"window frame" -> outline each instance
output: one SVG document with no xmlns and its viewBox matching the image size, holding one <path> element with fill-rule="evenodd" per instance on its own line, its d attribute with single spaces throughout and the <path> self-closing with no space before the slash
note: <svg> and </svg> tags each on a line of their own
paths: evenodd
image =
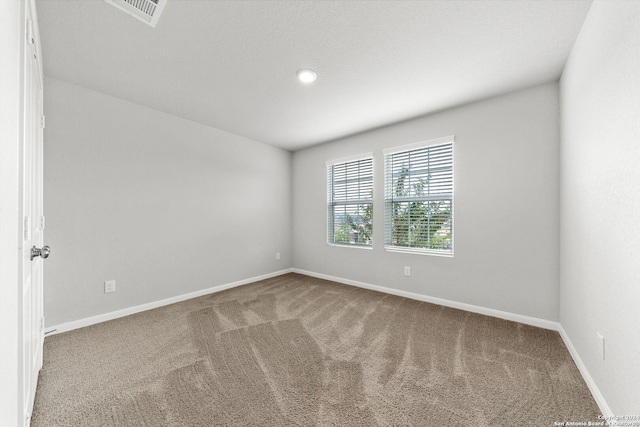
<svg viewBox="0 0 640 427">
<path fill-rule="evenodd" d="M 385 233 L 384 246 L 386 251 L 450 257 L 454 257 L 454 232 L 455 228 L 454 213 L 454 200 L 455 196 L 454 181 L 455 135 L 448 136 L 390 148 L 383 150 L 384 160 L 384 212 Z M 401 202 L 422 201 L 449 201 L 449 249 L 441 249 L 392 245 L 393 211 L 394 200 L 392 187 L 394 186 L 393 176 L 391 175 L 393 167 L 390 163 L 394 161 L 394 156 L 407 154 L 411 152 L 446 145 L 451 145 L 450 169 L 450 192 L 445 193 L 437 192 L 432 196 L 413 197 L 409 196 L 400 198 Z"/>
<path fill-rule="evenodd" d="M 347 247 L 363 249 L 373 249 L 373 234 L 374 184 L 374 157 L 372 152 L 361 154 L 337 159 L 325 162 L 326 166 L 327 178 L 327 244 L 331 246 Z M 366 202 L 371 205 L 371 234 L 368 244 L 340 242 L 335 242 L 335 206 L 346 206 L 356 204 L 360 204 Z M 336 201 L 334 197 L 335 179 L 334 171 L 336 166 L 363 161 L 370 161 L 370 178 L 371 198 L 366 198 L 348 199 Z"/>
</svg>

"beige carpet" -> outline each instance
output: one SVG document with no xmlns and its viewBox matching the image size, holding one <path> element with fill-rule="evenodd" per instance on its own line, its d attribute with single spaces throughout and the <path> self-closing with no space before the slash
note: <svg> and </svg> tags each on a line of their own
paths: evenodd
<svg viewBox="0 0 640 427">
<path fill-rule="evenodd" d="M 374 426 L 553 426 L 555 421 L 597 421 L 599 410 L 557 332 L 294 274 L 289 274 L 218 293 L 46 338 L 44 363 L 37 391 L 32 426 Z"/>
</svg>

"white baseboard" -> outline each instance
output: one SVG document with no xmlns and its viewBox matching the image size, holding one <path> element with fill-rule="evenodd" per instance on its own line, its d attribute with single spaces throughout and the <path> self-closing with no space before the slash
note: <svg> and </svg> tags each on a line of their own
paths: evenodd
<svg viewBox="0 0 640 427">
<path fill-rule="evenodd" d="M 476 313 L 513 321 L 550 330 L 558 331 L 560 324 L 556 322 L 538 318 L 506 312 L 465 303 L 415 293 L 352 280 L 299 269 L 293 268 L 293 272 L 349 285 L 404 297 L 408 298 Z"/>
<path fill-rule="evenodd" d="M 45 335 L 49 336 L 73 330 L 126 316 L 148 310 L 164 306 L 209 294 L 244 285 L 250 283 L 278 276 L 294 271 L 290 268 L 270 273 L 253 277 L 234 282 L 221 285 L 169 298 L 127 308 L 95 316 L 53 326 L 45 329 Z"/>
<path fill-rule="evenodd" d="M 613 417 L 613 413 L 599 390 L 596 384 L 580 357 L 578 353 L 562 325 L 560 325 L 558 332 L 559 332 L 574 361 L 587 385 L 603 416 L 608 417 Z M 617 424 L 613 422 L 610 424 L 605 424 L 613 426 Z"/>
</svg>

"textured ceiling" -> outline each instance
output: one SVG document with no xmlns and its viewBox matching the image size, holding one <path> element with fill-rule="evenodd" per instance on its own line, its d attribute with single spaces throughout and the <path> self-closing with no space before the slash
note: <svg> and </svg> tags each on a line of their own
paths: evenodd
<svg viewBox="0 0 640 427">
<path fill-rule="evenodd" d="M 558 79 L 592 2 L 586 1 L 246 1 L 169 0 L 155 29 L 150 27 L 101 0 L 37 0 L 46 75 L 66 81 L 269 144 L 293 150 L 502 93 Z M 307 86 L 296 80 L 296 71 L 306 66 L 318 72 L 317 82 Z"/>
</svg>

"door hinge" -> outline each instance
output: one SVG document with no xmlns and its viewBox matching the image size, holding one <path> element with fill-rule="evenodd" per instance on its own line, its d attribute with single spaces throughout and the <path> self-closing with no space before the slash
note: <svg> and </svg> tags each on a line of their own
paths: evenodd
<svg viewBox="0 0 640 427">
<path fill-rule="evenodd" d="M 40 125 L 43 130 L 45 127 L 46 120 L 45 119 L 45 115 L 41 115 L 41 121 Z"/>
<path fill-rule="evenodd" d="M 42 332 L 44 328 L 44 317 L 41 317 L 40 320 L 40 327 L 39 331 Z"/>
</svg>

